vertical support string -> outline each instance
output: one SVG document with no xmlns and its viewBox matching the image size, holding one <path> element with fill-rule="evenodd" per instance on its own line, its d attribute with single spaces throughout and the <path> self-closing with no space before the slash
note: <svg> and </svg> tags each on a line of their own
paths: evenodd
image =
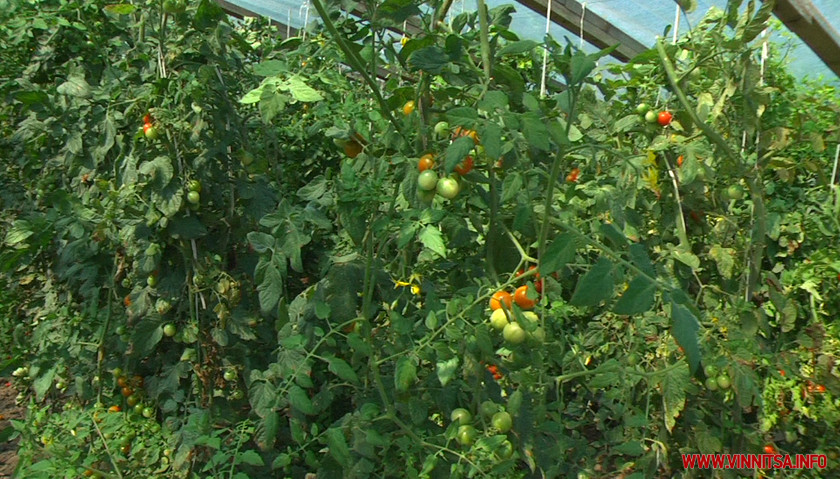
<svg viewBox="0 0 840 479">
<path fill-rule="evenodd" d="M 302 40 L 306 40 L 306 30 L 308 25 L 309 13 L 309 4 L 308 0 L 302 4 L 299 10 L 299 16 L 303 16 L 304 20 L 302 28 Z M 302 13 L 305 12 L 305 16 L 304 13 Z"/>
<path fill-rule="evenodd" d="M 833 172 L 832 173 L 831 182 L 832 188 L 837 188 L 836 184 L 838 168 L 838 160 L 840 160 L 840 143 L 837 147 L 834 160 Z"/>
<path fill-rule="evenodd" d="M 290 37 L 291 23 L 292 11 L 291 7 L 288 11 L 286 30 L 286 37 L 287 39 Z"/>
<path fill-rule="evenodd" d="M 541 83 L 540 94 L 543 99 L 547 93 L 547 88 L 546 84 L 547 80 L 547 69 L 548 49 L 546 44 L 543 56 L 542 68 Z M 548 0 L 547 4 L 546 17 L 546 21 L 545 36 L 548 37 L 550 31 L 552 4 L 552 0 Z"/>
<path fill-rule="evenodd" d="M 579 25 L 580 30 L 579 34 L 580 42 L 579 46 L 581 50 L 583 49 L 584 39 L 584 19 L 586 11 L 587 3 L 585 0 L 582 4 L 582 9 L 580 21 L 580 27 Z"/>
<path fill-rule="evenodd" d="M 672 40 L 672 44 L 676 44 L 678 38 L 680 23 L 681 15 L 681 9 L 678 3 L 676 6 L 676 11 L 675 15 L 673 35 Z"/>
</svg>

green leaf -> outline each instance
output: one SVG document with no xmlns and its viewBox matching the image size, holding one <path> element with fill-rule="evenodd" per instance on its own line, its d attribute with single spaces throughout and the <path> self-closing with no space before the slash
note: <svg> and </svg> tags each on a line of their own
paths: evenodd
<svg viewBox="0 0 840 479">
<path fill-rule="evenodd" d="M 137 8 L 136 6 L 129 4 L 114 4 L 112 5 L 106 5 L 104 8 L 105 11 L 113 14 L 122 15 L 128 15 L 133 13 Z"/>
<path fill-rule="evenodd" d="M 596 263 L 578 282 L 570 302 L 574 306 L 594 306 L 612 297 L 614 293 L 613 263 L 608 259 L 604 257 L 600 257 Z"/>
<path fill-rule="evenodd" d="M 581 82 L 589 75 L 596 65 L 595 59 L 593 56 L 584 54 L 582 51 L 578 51 L 571 57 L 571 75 L 569 79 L 569 84 L 577 84 Z"/>
<path fill-rule="evenodd" d="M 417 369 L 412 358 L 404 356 L 397 361 L 394 379 L 395 383 L 395 387 L 398 392 L 406 392 L 414 383 L 417 379 Z"/>
<path fill-rule="evenodd" d="M 264 253 L 274 247 L 275 243 L 274 237 L 266 233 L 256 232 L 248 232 L 247 237 L 250 244 L 257 253 Z"/>
<path fill-rule="evenodd" d="M 524 53 L 534 49 L 540 44 L 532 40 L 522 40 L 509 43 L 499 50 L 497 54 L 498 56 L 509 55 L 516 55 Z"/>
<path fill-rule="evenodd" d="M 671 432 L 676 423 L 676 419 L 684 409 L 686 396 L 685 387 L 690 383 L 689 370 L 680 364 L 675 368 L 670 370 L 662 376 L 659 385 L 661 392 L 666 429 Z"/>
<path fill-rule="evenodd" d="M 483 98 L 478 102 L 477 107 L 486 111 L 492 111 L 497 109 L 502 111 L 506 110 L 509 104 L 509 98 L 507 94 L 501 91 L 496 90 L 492 90 L 487 92 Z"/>
<path fill-rule="evenodd" d="M 323 96 L 319 92 L 308 85 L 299 76 L 291 77 L 282 88 L 288 90 L 292 95 L 292 97 L 298 101 L 307 102 L 313 102 L 323 100 Z"/>
<path fill-rule="evenodd" d="M 5 243 L 9 246 L 14 246 L 24 241 L 34 234 L 31 224 L 25 220 L 16 220 L 13 225 L 6 234 Z"/>
<path fill-rule="evenodd" d="M 377 11 L 377 17 L 383 17 L 392 21 L 394 25 L 400 24 L 410 17 L 418 15 L 422 13 L 414 0 L 387 0 L 378 6 Z"/>
<path fill-rule="evenodd" d="M 485 149 L 485 153 L 487 157 L 494 161 L 498 160 L 502 154 L 502 129 L 494 123 L 489 123 L 479 127 L 478 131 L 481 142 Z"/>
<path fill-rule="evenodd" d="M 328 446 L 330 455 L 344 468 L 348 468 L 351 464 L 351 455 L 343 432 L 338 428 L 330 428 L 325 433 L 327 445 Z"/>
<path fill-rule="evenodd" d="M 309 415 L 314 415 L 316 411 L 306 391 L 296 384 L 290 386 L 288 393 L 288 400 L 292 407 L 304 414 Z"/>
<path fill-rule="evenodd" d="M 613 123 L 612 128 L 614 132 L 619 133 L 628 131 L 637 125 L 641 123 L 640 115 L 636 114 L 632 114 L 624 117 L 620 119 Z"/>
<path fill-rule="evenodd" d="M 262 458 L 256 451 L 250 450 L 245 450 L 244 452 L 240 452 L 236 457 L 237 463 L 242 464 L 246 464 L 252 466 L 262 466 L 265 464 Z"/>
<path fill-rule="evenodd" d="M 718 271 L 725 279 L 731 279 L 735 262 L 735 250 L 732 248 L 724 248 L 719 245 L 713 245 L 709 251 L 709 255 L 715 260 Z"/>
<path fill-rule="evenodd" d="M 613 448 L 613 451 L 617 452 L 624 455 L 635 456 L 640 456 L 644 454 L 645 450 L 643 446 L 640 441 L 629 441 L 621 444 Z"/>
<path fill-rule="evenodd" d="M 515 198 L 522 189 L 523 185 L 522 175 L 517 172 L 513 172 L 505 177 L 502 184 L 502 188 L 501 203 L 504 204 Z"/>
<path fill-rule="evenodd" d="M 577 237 L 571 233 L 562 233 L 556 237 L 546 249 L 546 251 L 540 262 L 540 271 L 542 275 L 548 275 L 560 270 L 568 263 L 574 259 L 578 246 L 579 246 Z"/>
<path fill-rule="evenodd" d="M 174 238 L 178 238 L 186 240 L 196 239 L 204 236 L 208 233 L 207 229 L 196 216 L 183 216 L 174 221 L 169 224 L 169 232 Z"/>
<path fill-rule="evenodd" d="M 646 249 L 642 244 L 634 243 L 629 246 L 630 261 L 643 272 L 651 277 L 655 277 L 656 275 L 654 268 Z"/>
<path fill-rule="evenodd" d="M 86 81 L 82 75 L 72 75 L 63 83 L 57 87 L 57 92 L 61 94 L 81 98 L 86 98 L 90 96 L 90 86 Z"/>
<path fill-rule="evenodd" d="M 691 310 L 679 303 L 672 301 L 671 306 L 672 327 L 671 332 L 678 344 L 684 350 L 690 369 L 692 375 L 700 364 L 701 356 L 698 338 L 698 332 L 700 325 L 697 319 Z"/>
<path fill-rule="evenodd" d="M 147 357 L 153 352 L 156 346 L 161 340 L 163 336 L 162 328 L 159 322 L 145 319 L 138 322 L 132 330 L 131 341 L 135 357 Z"/>
<path fill-rule="evenodd" d="M 335 357 L 327 357 L 329 370 L 343 380 L 358 385 L 359 379 L 356 373 L 348 363 L 342 359 Z"/>
<path fill-rule="evenodd" d="M 459 360 L 458 356 L 455 356 L 448 360 L 437 362 L 437 372 L 438 378 L 442 386 L 446 386 L 451 379 L 455 376 L 458 370 Z"/>
<path fill-rule="evenodd" d="M 258 446 L 265 451 L 270 450 L 274 445 L 279 429 L 279 415 L 277 411 L 273 410 L 268 410 L 265 413 L 256 430 L 255 439 Z"/>
<path fill-rule="evenodd" d="M 457 165 L 461 163 L 474 147 L 475 145 L 474 141 L 469 136 L 463 136 L 454 140 L 447 148 L 445 154 L 444 169 L 446 173 L 451 173 Z"/>
<path fill-rule="evenodd" d="M 35 393 L 35 398 L 38 402 L 43 401 L 45 395 L 52 385 L 56 374 L 56 370 L 57 366 L 54 366 L 43 373 L 39 373 L 32 383 L 32 386 Z"/>
<path fill-rule="evenodd" d="M 672 256 L 679 261 L 684 264 L 690 267 L 691 269 L 696 271 L 700 266 L 700 261 L 698 257 L 689 251 L 684 250 L 680 249 L 674 249 L 672 252 Z"/>
<path fill-rule="evenodd" d="M 631 281 L 628 288 L 615 304 L 613 311 L 615 314 L 626 315 L 640 314 L 649 311 L 654 304 L 655 298 L 656 284 L 651 281 L 646 277 L 638 276 Z"/>
<path fill-rule="evenodd" d="M 448 110 L 446 113 L 447 120 L 454 126 L 462 126 L 470 128 L 474 127 L 478 117 L 476 109 L 471 107 L 458 107 Z"/>
<path fill-rule="evenodd" d="M 413 71 L 422 70 L 435 75 L 442 73 L 444 68 L 449 62 L 449 58 L 445 51 L 440 47 L 435 45 L 419 49 L 413 52 L 408 59 L 408 64 Z"/>
<path fill-rule="evenodd" d="M 277 266 L 275 261 L 263 263 L 265 268 L 261 271 L 262 275 L 262 279 L 257 288 L 261 311 L 264 313 L 269 313 L 276 307 L 283 293 L 283 276 Z"/>
<path fill-rule="evenodd" d="M 446 258 L 446 248 L 442 233 L 437 226 L 432 225 L 428 225 L 419 233 L 418 238 L 423 245 L 440 256 Z"/>
<path fill-rule="evenodd" d="M 545 151 L 549 150 L 550 146 L 549 139 L 549 133 L 544 119 L 540 117 L 538 113 L 534 112 L 527 112 L 521 116 L 522 133 L 528 141 L 531 146 L 540 150 Z"/>
<path fill-rule="evenodd" d="M 265 77 L 275 76 L 287 70 L 285 62 L 278 60 L 266 60 L 254 65 L 253 70 L 254 74 Z"/>
</svg>

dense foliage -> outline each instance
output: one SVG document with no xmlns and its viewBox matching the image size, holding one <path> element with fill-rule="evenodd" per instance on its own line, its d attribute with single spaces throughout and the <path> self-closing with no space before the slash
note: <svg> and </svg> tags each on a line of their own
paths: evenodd
<svg viewBox="0 0 840 479">
<path fill-rule="evenodd" d="M 510 29 L 511 5 L 446 17 L 449 2 L 374 1 L 363 20 L 342 13 L 354 5 L 313 2 L 324 26 L 284 41 L 266 20 L 230 20 L 214 2 L 173 0 L 110 4 L 105 2 L 0 0 L 0 145 L 3 248 L 0 252 L 0 371 L 12 375 L 28 417 L 0 435 L 20 437 L 19 477 L 375 477 L 696 477 L 679 460 L 682 453 L 827 454 L 828 471 L 797 471 L 803 477 L 837 474 L 840 412 L 840 301 L 840 191 L 831 183 L 840 101 L 831 87 L 797 85 L 773 53 L 761 63 L 759 35 L 767 26 L 772 3 L 731 1 L 674 44 L 662 43 L 624 65 L 597 66 L 610 50 L 589 54 L 556 42 L 522 40 Z M 419 22 L 420 32 L 404 40 L 392 33 L 409 17 Z M 546 94 L 540 92 L 544 54 L 548 69 Z"/>
</svg>

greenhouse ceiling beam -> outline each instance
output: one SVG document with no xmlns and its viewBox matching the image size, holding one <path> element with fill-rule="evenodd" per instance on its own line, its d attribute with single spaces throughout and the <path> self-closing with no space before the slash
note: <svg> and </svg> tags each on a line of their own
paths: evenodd
<svg viewBox="0 0 840 479">
<path fill-rule="evenodd" d="M 834 73 L 840 76 L 840 35 L 811 0 L 776 0 L 773 14 L 781 21 L 805 43 L 811 48 Z"/>
<path fill-rule="evenodd" d="M 565 28 L 573 33 L 578 34 L 581 28 L 580 21 L 583 14 L 583 39 L 591 44 L 603 49 L 619 43 L 618 48 L 611 55 L 624 62 L 650 49 L 627 34 L 609 21 L 589 10 L 584 13 L 580 3 L 575 0 L 552 0 L 551 21 Z M 544 16 L 547 9 L 547 0 L 518 0 L 521 4 Z"/>
</svg>

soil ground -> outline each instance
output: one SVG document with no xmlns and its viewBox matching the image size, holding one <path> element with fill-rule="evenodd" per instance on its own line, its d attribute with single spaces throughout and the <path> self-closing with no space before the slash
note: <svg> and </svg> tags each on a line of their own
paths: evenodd
<svg viewBox="0 0 840 479">
<path fill-rule="evenodd" d="M 14 403 L 17 395 L 17 391 L 10 386 L 10 379 L 6 378 L 0 377 L 0 432 L 11 426 L 10 419 L 23 419 L 25 411 Z M 12 441 L 8 442 L 0 442 L 0 478 L 11 478 L 17 464 L 17 441 Z"/>
</svg>

